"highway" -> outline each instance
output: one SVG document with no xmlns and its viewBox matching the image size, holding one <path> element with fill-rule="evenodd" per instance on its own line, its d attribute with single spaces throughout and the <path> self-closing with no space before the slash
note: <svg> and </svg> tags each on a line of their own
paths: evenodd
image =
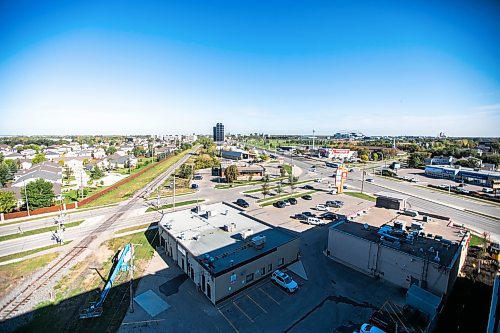
<svg viewBox="0 0 500 333">
<path fill-rule="evenodd" d="M 409 196 L 408 203 L 411 208 L 449 217 L 456 223 L 465 225 L 479 232 L 489 232 L 497 240 L 500 236 L 500 208 L 496 205 L 468 199 L 438 191 L 429 190 L 417 186 L 411 183 L 394 181 L 373 175 L 366 176 L 364 177 L 374 179 L 373 183 L 365 181 L 363 187 L 365 192 L 374 194 L 381 191 L 402 194 Z M 362 174 L 359 170 L 355 172 L 349 172 L 348 177 L 347 186 L 357 190 L 361 189 L 362 179 Z M 333 173 L 333 168 L 321 168 L 317 167 L 315 172 L 308 171 L 308 178 L 315 177 L 331 177 Z M 305 159 L 294 157 L 293 160 L 294 164 L 306 170 L 310 169 L 311 165 L 319 163 Z M 491 217 L 485 216 L 479 214 L 483 214 L 491 215 Z"/>
</svg>

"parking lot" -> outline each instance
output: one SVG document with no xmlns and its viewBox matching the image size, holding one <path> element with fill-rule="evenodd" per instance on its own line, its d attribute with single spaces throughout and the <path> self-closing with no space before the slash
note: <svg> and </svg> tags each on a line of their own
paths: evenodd
<svg viewBox="0 0 500 333">
<path fill-rule="evenodd" d="M 340 208 L 329 207 L 329 211 L 338 214 L 345 215 L 349 215 L 367 208 L 373 206 L 373 203 L 343 194 L 333 195 L 321 191 L 312 194 L 312 200 L 305 200 L 299 197 L 296 205 L 291 205 L 284 208 L 278 208 L 271 205 L 264 207 L 257 207 L 250 202 L 250 207 L 247 211 L 250 215 L 254 216 L 272 225 L 282 227 L 297 232 L 302 232 L 312 228 L 325 228 L 320 226 L 309 225 L 301 221 L 292 218 L 293 215 L 307 211 L 311 212 L 319 216 L 319 215 L 325 212 L 315 210 L 316 204 L 323 204 L 328 200 L 332 201 L 337 200 L 343 201 L 344 205 Z M 324 220 L 330 222 L 330 220 Z"/>
<path fill-rule="evenodd" d="M 426 176 L 424 170 L 418 169 L 413 169 L 407 168 L 409 169 L 402 169 L 398 171 L 398 176 L 403 177 L 416 178 L 419 182 L 415 184 L 425 185 L 429 184 L 438 186 L 439 185 L 449 185 L 452 187 L 459 185 L 461 183 L 451 180 L 447 179 L 435 178 Z M 483 187 L 475 185 L 470 184 L 466 184 L 465 189 L 472 191 L 481 191 Z"/>
</svg>

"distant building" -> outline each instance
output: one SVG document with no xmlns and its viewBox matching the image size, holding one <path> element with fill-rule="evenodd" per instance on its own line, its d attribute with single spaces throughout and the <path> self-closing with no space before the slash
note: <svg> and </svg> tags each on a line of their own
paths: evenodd
<svg viewBox="0 0 500 333">
<path fill-rule="evenodd" d="M 198 206 L 192 210 L 187 209 L 165 214 L 159 224 L 160 246 L 164 248 L 166 252 L 198 287 L 201 292 L 214 304 L 226 299 L 235 293 L 267 277 L 275 270 L 286 266 L 298 260 L 299 255 L 300 239 L 296 236 L 274 228 L 225 203 L 214 203 L 214 204 Z"/>
<path fill-rule="evenodd" d="M 217 123 L 216 126 L 213 127 L 213 138 L 214 142 L 224 142 L 225 140 L 224 129 L 224 125 L 221 123 Z"/>
<path fill-rule="evenodd" d="M 461 167 L 439 166 L 425 166 L 425 174 L 430 177 L 451 179 L 456 181 L 461 182 L 469 183 L 481 186 L 489 187 L 493 187 L 494 184 L 500 183 L 500 172 L 494 171 L 489 171 L 469 168 Z"/>
<path fill-rule="evenodd" d="M 436 157 L 427 158 L 424 160 L 424 164 L 427 165 L 453 165 L 456 160 L 456 159 L 451 156 L 434 156 Z"/>
</svg>

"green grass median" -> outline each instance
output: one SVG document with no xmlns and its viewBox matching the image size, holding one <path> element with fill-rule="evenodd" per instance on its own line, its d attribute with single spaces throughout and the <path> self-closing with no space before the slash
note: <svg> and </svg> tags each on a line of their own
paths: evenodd
<svg viewBox="0 0 500 333">
<path fill-rule="evenodd" d="M 376 200 L 376 198 L 370 195 L 364 193 L 358 192 L 343 192 L 343 194 L 347 195 L 361 199 L 373 202 L 377 201 Z"/>
<path fill-rule="evenodd" d="M 38 234 L 57 230 L 59 228 L 56 226 L 52 226 L 48 227 L 45 227 L 37 229 L 25 231 L 21 233 L 10 234 L 4 236 L 0 236 L 0 242 L 19 238 Z M 78 226 L 79 225 L 85 221 L 86 220 L 81 220 L 73 222 L 64 224 L 65 228 L 69 228 Z"/>
</svg>

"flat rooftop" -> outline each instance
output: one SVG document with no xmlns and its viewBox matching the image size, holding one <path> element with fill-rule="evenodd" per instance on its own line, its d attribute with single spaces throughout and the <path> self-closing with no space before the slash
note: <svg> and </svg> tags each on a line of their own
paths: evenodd
<svg viewBox="0 0 500 333">
<path fill-rule="evenodd" d="M 460 229 L 447 226 L 447 221 L 431 218 L 430 222 L 423 222 L 423 216 L 418 216 L 414 218 L 401 214 L 399 211 L 376 207 L 372 207 L 367 214 L 356 217 L 354 221 L 350 221 L 343 223 L 334 224 L 330 228 L 356 236 L 374 242 L 382 242 L 378 233 L 382 226 L 389 226 L 394 227 L 394 222 L 399 221 L 405 223 L 407 227 L 411 227 L 412 223 L 417 222 L 422 223 L 426 237 L 419 236 L 414 238 L 412 243 L 406 242 L 404 236 L 395 236 L 400 239 L 399 246 L 395 246 L 393 242 L 383 241 L 384 244 L 395 249 L 423 259 L 429 258 L 432 262 L 437 253 L 429 253 L 431 246 L 435 251 L 439 251 L 440 263 L 446 266 L 451 264 L 460 244 L 464 237 L 464 234 L 460 234 Z M 445 241 L 434 239 L 436 235 L 441 236 Z M 428 237 L 429 234 L 433 235 Z"/>
<path fill-rule="evenodd" d="M 396 193 L 382 191 L 375 193 L 375 196 L 388 198 L 392 198 L 394 199 L 403 201 L 408 199 L 408 196 Z"/>
<path fill-rule="evenodd" d="M 165 214 L 160 222 L 160 227 L 170 234 L 200 262 L 210 262 L 210 267 L 213 273 L 216 274 L 232 267 L 250 260 L 255 257 L 274 250 L 278 247 L 293 240 L 297 237 L 283 231 L 273 228 L 235 208 L 225 203 L 220 202 L 201 206 L 201 211 L 197 212 L 193 208 Z M 259 249 L 251 245 L 248 239 L 257 236 L 265 236 L 266 240 L 263 247 Z M 252 234 L 245 240 L 242 234 Z M 229 231 L 225 231 L 225 226 L 230 226 Z"/>
</svg>

